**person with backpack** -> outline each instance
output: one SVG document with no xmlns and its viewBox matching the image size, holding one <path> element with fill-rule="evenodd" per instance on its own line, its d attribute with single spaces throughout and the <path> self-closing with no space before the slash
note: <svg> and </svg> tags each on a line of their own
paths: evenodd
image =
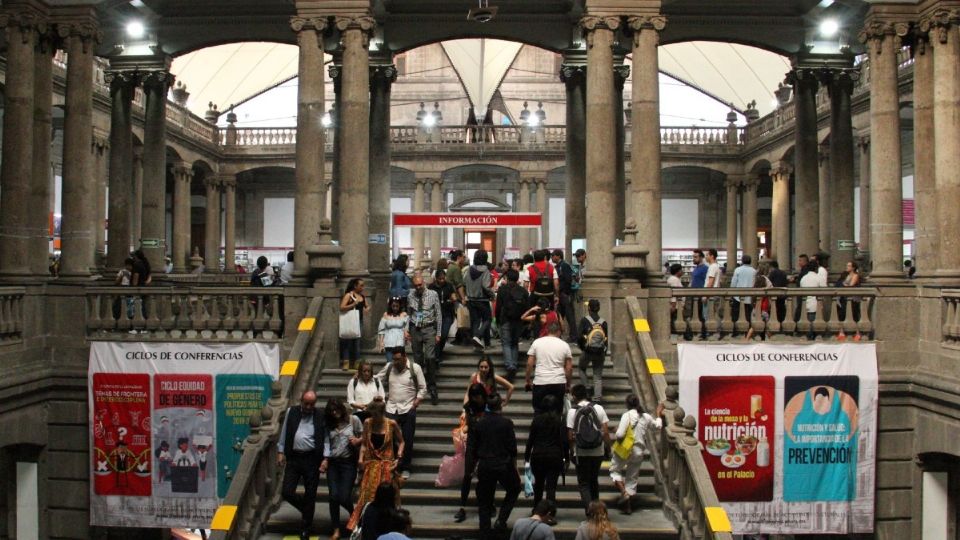
<svg viewBox="0 0 960 540">
<path fill-rule="evenodd" d="M 492 315 L 490 301 L 494 298 L 495 294 L 492 288 L 493 284 L 492 277 L 488 265 L 488 253 L 483 249 L 475 251 L 473 263 L 464 274 L 463 279 L 465 292 L 468 302 L 467 306 L 469 310 L 472 340 L 477 349 L 481 351 L 490 344 L 490 330 Z"/>
<path fill-rule="evenodd" d="M 425 398 L 427 393 L 423 372 L 420 366 L 415 363 L 409 363 L 405 351 L 402 347 L 393 348 L 393 360 L 378 373 L 377 377 L 386 389 L 386 409 L 387 417 L 399 425 L 406 448 L 400 459 L 398 468 L 401 472 L 401 476 L 405 479 L 409 479 L 414 445 L 414 438 L 416 427 L 416 410 Z"/>
<path fill-rule="evenodd" d="M 536 250 L 534 253 L 534 262 L 528 269 L 530 286 L 531 300 L 534 304 L 543 298 L 549 298 L 552 304 L 556 303 L 559 286 L 559 280 L 555 272 L 553 267 L 547 259 L 548 250 Z"/>
<path fill-rule="evenodd" d="M 602 381 L 603 369 L 608 343 L 608 323 L 599 316 L 600 302 L 596 299 L 590 299 L 588 303 L 588 314 L 581 319 L 579 326 L 579 335 L 578 344 L 582 352 L 579 362 L 579 376 L 580 384 L 588 387 L 587 368 L 592 366 L 593 376 L 593 392 L 592 399 L 599 402 L 602 398 Z"/>
<path fill-rule="evenodd" d="M 527 291 L 519 285 L 519 273 L 516 269 L 512 268 L 506 271 L 506 283 L 498 289 L 495 305 L 495 315 L 499 325 L 503 363 L 506 370 L 506 377 L 508 381 L 513 382 L 518 368 L 519 346 L 523 324 L 522 317 L 530 299 Z"/>
<path fill-rule="evenodd" d="M 605 453 L 605 444 L 609 443 L 608 417 L 603 407 L 589 400 L 586 386 L 578 384 L 571 389 L 574 405 L 568 412 L 566 421 L 571 446 L 574 451 L 577 479 L 581 500 L 586 512 L 591 501 L 599 500 L 599 474 Z"/>
<path fill-rule="evenodd" d="M 385 397 L 383 386 L 379 379 L 373 377 L 373 368 L 367 360 L 362 359 L 358 362 L 356 375 L 348 381 L 347 390 L 347 402 L 353 410 L 353 414 L 362 421 L 369 417 L 369 413 L 365 409 L 377 398 L 384 399 Z"/>
<path fill-rule="evenodd" d="M 565 320 L 570 332 L 568 342 L 575 342 L 578 340 L 574 330 L 575 312 L 574 301 L 575 293 L 573 289 L 574 273 L 573 269 L 570 264 L 564 260 L 564 252 L 560 249 L 553 250 L 551 260 L 555 267 L 557 277 L 558 291 L 558 300 L 557 309 L 561 317 Z"/>
<path fill-rule="evenodd" d="M 632 514 L 631 499 L 637 492 L 641 467 L 644 460 L 649 454 L 646 445 L 645 435 L 649 429 L 661 429 L 664 404 L 658 405 L 655 418 L 645 411 L 638 396 L 630 393 L 625 400 L 627 411 L 621 416 L 615 436 L 609 471 L 611 479 L 621 494 L 618 504 L 623 513 Z"/>
</svg>

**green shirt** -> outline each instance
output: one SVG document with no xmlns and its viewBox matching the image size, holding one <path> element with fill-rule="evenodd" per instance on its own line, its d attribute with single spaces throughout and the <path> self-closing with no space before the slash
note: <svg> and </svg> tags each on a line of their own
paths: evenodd
<svg viewBox="0 0 960 540">
<path fill-rule="evenodd" d="M 457 290 L 464 285 L 463 283 L 462 270 L 456 262 L 452 262 L 446 270 L 446 278 L 447 282 L 454 286 L 454 289 Z"/>
</svg>

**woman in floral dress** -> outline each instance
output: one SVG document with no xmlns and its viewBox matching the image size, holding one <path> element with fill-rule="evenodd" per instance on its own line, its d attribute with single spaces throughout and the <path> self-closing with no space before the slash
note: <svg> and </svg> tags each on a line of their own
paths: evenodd
<svg viewBox="0 0 960 540">
<path fill-rule="evenodd" d="M 367 407 L 370 417 L 364 422 L 363 435 L 358 463 L 363 473 L 360 485 L 358 500 L 347 526 L 352 531 L 359 522 L 364 506 L 374 499 L 378 487 L 384 482 L 397 483 L 396 466 L 404 451 L 404 443 L 401 431 L 397 423 L 385 417 L 385 402 L 378 397 Z"/>
</svg>

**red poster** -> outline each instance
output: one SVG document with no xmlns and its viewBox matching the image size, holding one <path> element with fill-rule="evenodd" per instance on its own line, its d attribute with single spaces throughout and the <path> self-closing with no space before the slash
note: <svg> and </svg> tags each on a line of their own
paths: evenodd
<svg viewBox="0 0 960 540">
<path fill-rule="evenodd" d="M 152 467 L 150 433 L 151 424 L 150 413 L 150 380 L 148 374 L 129 374 L 95 373 L 93 377 L 93 407 L 94 427 L 93 458 L 95 493 L 101 495 L 118 495 L 151 496 L 151 471 Z"/>
<path fill-rule="evenodd" d="M 729 377 L 705 376 L 699 380 L 699 406 L 698 423 L 704 458 L 720 501 L 769 501 L 773 500 L 775 401 L 775 382 L 773 376 L 747 376 Z"/>
</svg>

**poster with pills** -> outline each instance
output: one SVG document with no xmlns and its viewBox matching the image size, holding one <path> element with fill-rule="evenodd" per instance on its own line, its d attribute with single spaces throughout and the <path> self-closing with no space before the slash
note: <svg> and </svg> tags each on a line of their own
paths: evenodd
<svg viewBox="0 0 960 540">
<path fill-rule="evenodd" d="M 271 383 L 277 379 L 279 368 L 279 345 L 274 343 L 140 343 L 92 342 L 88 372 L 91 436 L 91 524 L 101 526 L 152 527 L 207 527 L 237 470 L 243 441 L 249 433 L 249 414 L 262 408 L 269 398 Z"/>
<path fill-rule="evenodd" d="M 878 382 L 875 344 L 870 343 L 792 344 L 767 342 L 755 344 L 678 344 L 680 406 L 697 419 L 696 435 L 702 446 L 702 455 L 720 501 L 727 512 L 735 534 L 848 534 L 873 532 L 874 515 Z"/>
</svg>

